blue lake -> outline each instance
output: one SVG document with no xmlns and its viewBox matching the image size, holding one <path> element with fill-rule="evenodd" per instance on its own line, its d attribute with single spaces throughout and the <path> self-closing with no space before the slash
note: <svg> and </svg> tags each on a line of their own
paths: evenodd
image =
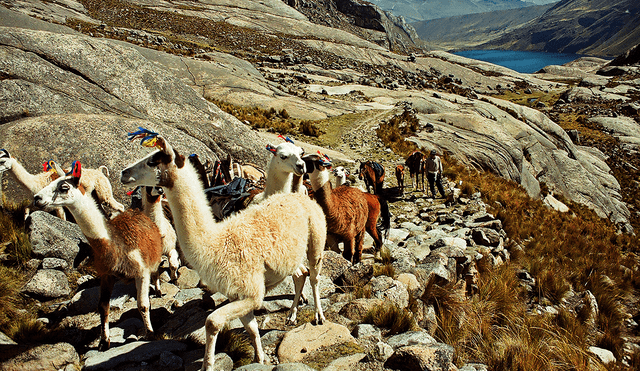
<svg viewBox="0 0 640 371">
<path fill-rule="evenodd" d="M 460 56 L 483 61 L 506 67 L 515 71 L 522 73 L 534 73 L 546 66 L 551 65 L 561 65 L 581 57 L 581 55 L 573 54 L 552 53 L 523 51 L 497 50 L 470 50 L 452 53 Z"/>
</svg>

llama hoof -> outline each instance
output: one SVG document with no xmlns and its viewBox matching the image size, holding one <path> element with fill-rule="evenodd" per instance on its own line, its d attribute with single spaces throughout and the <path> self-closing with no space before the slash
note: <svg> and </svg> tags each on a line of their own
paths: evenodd
<svg viewBox="0 0 640 371">
<path fill-rule="evenodd" d="M 101 339 L 98 346 L 98 351 L 102 352 L 108 350 L 110 347 L 110 340 L 107 340 Z"/>
<path fill-rule="evenodd" d="M 289 325 L 293 326 L 297 325 L 297 319 L 287 319 L 286 324 Z"/>
</svg>

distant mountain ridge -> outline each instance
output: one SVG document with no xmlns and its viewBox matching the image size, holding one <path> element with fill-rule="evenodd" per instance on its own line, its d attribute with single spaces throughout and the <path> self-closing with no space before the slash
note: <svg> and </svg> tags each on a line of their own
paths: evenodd
<svg viewBox="0 0 640 371">
<path fill-rule="evenodd" d="M 503 49 L 571 53 L 601 56 L 616 56 L 634 47 L 640 39 L 640 1 L 636 0 L 562 0 L 542 15 L 524 26 L 503 35 L 478 47 L 486 49 Z"/>
<path fill-rule="evenodd" d="M 548 3 L 547 5 L 531 6 L 523 8 L 463 15 L 447 18 L 443 18 L 416 22 L 412 24 L 419 36 L 429 48 L 446 50 L 459 49 L 469 49 L 501 36 L 509 32 L 522 27 L 542 15 L 554 5 Z"/>
<path fill-rule="evenodd" d="M 461 15 L 527 7 L 534 5 L 539 5 L 551 3 L 558 0 L 531 0 L 527 1 L 519 0 L 368 0 L 379 6 L 382 10 L 391 12 L 395 15 L 404 17 L 409 23 L 434 19 L 450 17 Z"/>
</svg>

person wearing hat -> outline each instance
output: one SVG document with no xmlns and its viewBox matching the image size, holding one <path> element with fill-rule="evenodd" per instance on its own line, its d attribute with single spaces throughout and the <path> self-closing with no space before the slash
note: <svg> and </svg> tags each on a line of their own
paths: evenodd
<svg viewBox="0 0 640 371">
<path fill-rule="evenodd" d="M 425 161 L 425 169 L 427 173 L 427 177 L 432 196 L 435 197 L 435 190 L 434 184 L 437 185 L 438 190 L 440 194 L 444 199 L 445 193 L 442 183 L 442 176 L 443 168 L 441 160 L 439 156 L 437 156 L 436 151 L 432 150 L 429 157 Z"/>
</svg>

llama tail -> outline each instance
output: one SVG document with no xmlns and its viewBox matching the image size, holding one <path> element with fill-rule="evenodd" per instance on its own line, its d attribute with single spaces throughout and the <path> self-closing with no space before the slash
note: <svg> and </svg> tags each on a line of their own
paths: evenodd
<svg viewBox="0 0 640 371">
<path fill-rule="evenodd" d="M 108 168 L 104 165 L 100 165 L 102 166 L 98 167 L 98 170 L 102 171 L 108 178 L 109 176 L 109 172 Z"/>
<path fill-rule="evenodd" d="M 390 222 L 391 216 L 388 205 L 387 200 L 380 196 L 379 196 L 378 197 L 380 204 L 380 213 L 381 221 L 378 223 L 377 228 L 379 234 L 381 237 L 384 233 L 383 241 L 388 239 L 390 227 Z"/>
</svg>

